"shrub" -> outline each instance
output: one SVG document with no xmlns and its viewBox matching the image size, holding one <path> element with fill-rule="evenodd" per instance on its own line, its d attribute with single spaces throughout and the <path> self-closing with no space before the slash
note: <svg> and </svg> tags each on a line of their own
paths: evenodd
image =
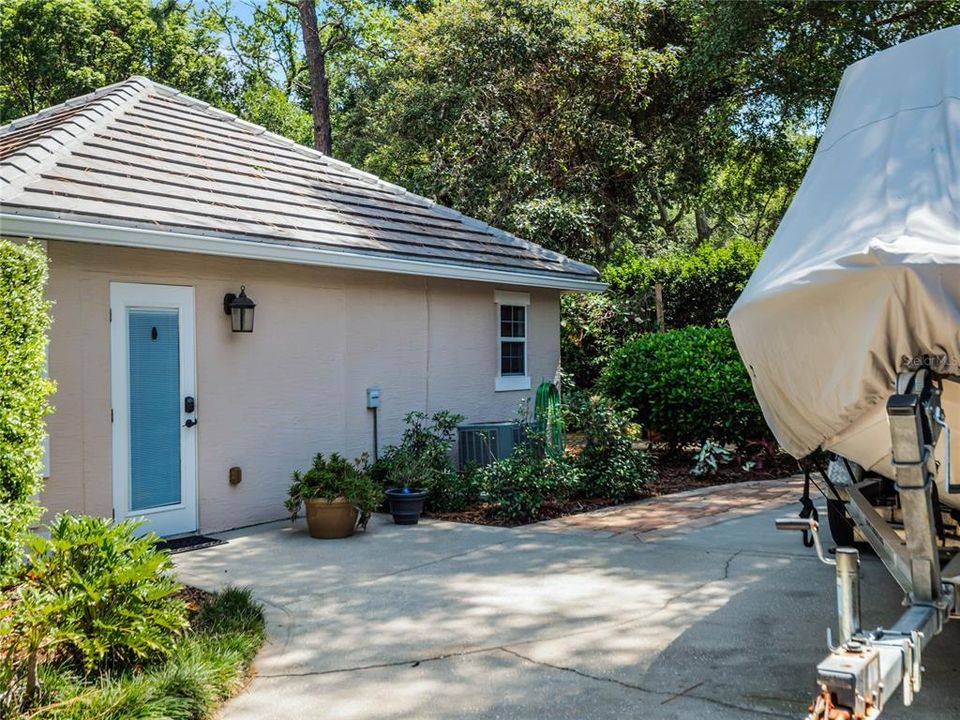
<svg viewBox="0 0 960 720">
<path fill-rule="evenodd" d="M 388 446 L 372 471 L 374 476 L 386 485 L 426 490 L 428 494 L 425 504 L 427 510 L 433 512 L 459 512 L 479 499 L 479 491 L 472 474 L 459 472 L 453 460 L 452 451 L 457 426 L 464 420 L 463 416 L 446 411 L 439 411 L 430 416 L 422 412 L 416 411 L 407 414 L 404 420 L 406 426 L 399 445 Z"/>
<path fill-rule="evenodd" d="M 637 333 L 657 330 L 654 285 L 661 282 L 666 328 L 676 328 L 692 325 L 712 326 L 722 323 L 755 268 L 764 248 L 758 243 L 739 238 L 719 247 L 703 244 L 693 252 L 674 252 L 652 257 L 636 257 L 622 263 L 606 266 L 602 278 L 611 285 L 605 294 L 567 295 L 562 298 L 562 344 L 563 366 L 579 387 L 593 387 L 601 370 L 617 347 Z"/>
<path fill-rule="evenodd" d="M 714 475 L 718 472 L 720 466 L 728 464 L 732 461 L 733 457 L 732 453 L 723 446 L 717 443 L 708 440 L 702 445 L 697 453 L 694 457 L 694 466 L 690 471 L 690 475 L 696 477 L 702 477 Z"/>
<path fill-rule="evenodd" d="M 265 638 L 262 610 L 246 590 L 228 588 L 202 602 L 191 629 L 184 635 L 172 655 L 164 661 L 89 678 L 78 676 L 65 664 L 44 665 L 39 671 L 45 690 L 43 701 L 50 704 L 32 710 L 30 717 L 39 720 L 128 720 L 139 719 L 192 720 L 211 716 L 217 702 L 233 694 L 241 688 L 245 680 L 246 670 Z"/>
<path fill-rule="evenodd" d="M 607 399 L 575 393 L 568 406 L 569 422 L 584 435 L 585 443 L 576 459 L 581 475 L 580 493 L 586 497 L 599 497 L 621 502 L 635 498 L 642 492 L 644 484 L 653 478 L 654 474 L 647 452 L 635 446 L 637 431 L 633 426 L 628 414 L 617 411 Z"/>
<path fill-rule="evenodd" d="M 320 452 L 314 456 L 311 467 L 305 472 L 297 471 L 293 472 L 285 506 L 292 518 L 296 518 L 304 501 L 308 499 L 320 499 L 331 501 L 342 498 L 355 505 L 362 512 L 361 522 L 381 504 L 383 497 L 382 489 L 371 479 L 366 466 L 366 458 L 360 458 L 352 463 L 337 453 L 333 453 L 327 458 Z"/>
<path fill-rule="evenodd" d="M 488 495 L 490 501 L 499 505 L 501 515 L 514 522 L 524 522 L 534 519 L 546 501 L 563 501 L 572 495 L 580 486 L 581 478 L 579 468 L 565 455 L 556 455 L 545 453 L 543 439 L 537 431 L 531 430 L 524 442 L 516 446 L 510 458 L 499 460 L 476 470 L 477 480 Z"/>
<path fill-rule="evenodd" d="M 35 243 L 22 244 L 0 239 L 0 382 L 0 526 L 0 585 L 13 573 L 22 555 L 22 540 L 29 525 L 39 519 L 39 508 L 32 498 L 42 489 L 43 419 L 50 411 L 47 398 L 53 391 L 54 385 L 44 377 L 46 334 L 50 321 L 48 314 L 50 303 L 43 298 L 47 275 L 47 262 L 42 248 Z"/>
<path fill-rule="evenodd" d="M 694 325 L 711 326 L 723 321 L 745 285 L 760 259 L 764 247 L 759 243 L 744 239 L 736 239 L 718 247 L 706 243 L 702 244 L 693 252 L 677 252 L 651 257 L 638 257 L 619 265 L 608 266 L 604 272 L 604 277 L 616 294 L 635 297 L 650 291 L 657 282 L 661 283 L 665 321 L 667 328 L 676 328 Z"/>
<path fill-rule="evenodd" d="M 155 535 L 136 537 L 134 533 L 141 523 L 130 520 L 116 523 L 106 519 L 59 514 L 49 526 L 50 539 L 35 535 L 29 538 L 30 554 L 20 582 L 12 592 L 12 603 L 0 619 L 0 645 L 7 682 L 22 678 L 25 698 L 29 701 L 35 691 L 37 664 L 42 657 L 67 657 L 88 676 L 96 670 L 170 655 L 187 623 L 185 602 L 173 596 L 180 588 L 172 573 L 173 565 L 168 553 L 157 549 Z"/>
<path fill-rule="evenodd" d="M 723 443 L 742 444 L 749 440 L 768 437 L 769 433 L 754 394 L 750 380 L 737 351 L 729 328 L 688 327 L 663 333 L 648 333 L 628 342 L 615 352 L 600 378 L 600 389 L 622 408 L 632 408 L 634 419 L 675 447 L 687 444 L 701 444 L 708 439 Z"/>
</svg>

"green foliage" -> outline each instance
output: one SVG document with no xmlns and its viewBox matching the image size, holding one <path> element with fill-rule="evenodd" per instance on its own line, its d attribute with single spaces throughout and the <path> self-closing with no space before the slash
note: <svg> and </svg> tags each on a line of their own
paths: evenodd
<svg viewBox="0 0 960 720">
<path fill-rule="evenodd" d="M 338 113 L 345 159 L 482 219 L 582 259 L 604 263 L 623 250 L 683 249 L 740 235 L 765 243 L 799 183 L 844 66 L 902 40 L 960 21 L 960 3 L 715 2 L 688 0 L 667 3 L 627 0 L 452 0 L 400 16 L 390 37 L 391 62 L 374 61 L 354 72 Z"/>
<path fill-rule="evenodd" d="M 226 59 L 219 50 L 217 37 L 202 26 L 192 22 L 189 4 L 166 1 L 155 4 L 147 0 L 6 0 L 0 7 L 0 34 L 3 38 L 3 50 L 0 54 L 0 122 L 6 122 L 139 73 L 171 85 L 188 94 L 218 104 L 226 104 L 223 94 L 229 75 Z"/>
<path fill-rule="evenodd" d="M 31 717 L 41 720 L 194 720 L 212 716 L 217 703 L 240 690 L 244 683 L 248 666 L 266 638 L 262 610 L 246 590 L 228 588 L 203 602 L 193 622 L 193 627 L 181 639 L 173 654 L 163 662 L 151 663 L 142 668 L 131 667 L 93 678 L 85 678 L 73 673 L 67 665 L 54 663 L 41 667 L 40 675 L 46 706 L 34 708 Z"/>
<path fill-rule="evenodd" d="M 657 329 L 654 286 L 661 283 L 665 327 L 676 328 L 691 325 L 711 326 L 721 324 L 758 263 L 763 249 L 759 243 L 742 239 L 734 239 L 718 247 L 703 244 L 693 253 L 678 251 L 650 257 L 635 257 L 617 264 L 607 265 L 602 278 L 611 285 L 605 294 L 565 295 L 562 300 L 562 351 L 564 367 L 578 387 L 592 387 L 612 352 L 635 334 Z"/>
<path fill-rule="evenodd" d="M 604 272 L 604 278 L 617 295 L 625 298 L 645 296 L 649 318 L 651 302 L 650 294 L 657 282 L 661 283 L 666 328 L 677 328 L 692 325 L 712 326 L 723 321 L 745 285 L 760 259 L 764 248 L 758 243 L 740 238 L 718 247 L 703 243 L 694 253 L 679 252 L 650 257 L 638 257 L 624 263 L 608 266 Z"/>
<path fill-rule="evenodd" d="M 739 356 L 729 328 L 688 327 L 663 333 L 647 333 L 628 342 L 615 352 L 602 374 L 599 385 L 603 392 L 623 408 L 631 408 L 637 421 L 674 447 L 686 444 L 700 444 L 709 439 L 719 442 L 742 444 L 749 440 L 768 437 L 769 433 L 756 400 L 748 374 Z"/>
<path fill-rule="evenodd" d="M 317 3 L 320 38 L 328 77 L 335 152 L 345 160 L 535 241 L 602 265 L 624 253 L 687 249 L 739 235 L 764 243 L 770 236 L 803 175 L 845 65 L 904 40 L 960 22 L 959 0 L 847 2 L 716 2 L 709 0 L 333 0 Z M 266 0 L 239 11 L 240 0 L 6 0 L 0 7 L 0 123 L 140 72 L 301 142 L 310 142 L 309 85 L 295 3 Z"/>
<path fill-rule="evenodd" d="M 601 259 L 617 244 L 633 241 L 637 229 L 659 221 L 648 200 L 659 187 L 664 193 L 683 183 L 689 160 L 702 146 L 694 142 L 671 144 L 675 134 L 659 133 L 666 119 L 651 111 L 658 100 L 669 104 L 671 78 L 679 59 L 683 30 L 658 3 L 572 0 L 454 0 L 423 13 L 413 12 L 398 22 L 392 44 L 393 62 L 376 66 L 360 76 L 350 104 L 343 106 L 345 159 L 447 204 L 542 243 L 587 259 Z M 673 166 L 667 173 L 656 166 L 657 154 L 671 155 Z"/>
<path fill-rule="evenodd" d="M 715 475 L 721 465 L 728 464 L 733 460 L 733 454 L 722 445 L 709 440 L 706 440 L 701 447 L 694 458 L 695 462 L 694 466 L 689 473 L 696 477 L 701 477 L 711 475 Z M 750 467 L 745 467 L 745 471 L 751 469 L 756 464 L 751 462 Z"/>
<path fill-rule="evenodd" d="M 314 457 L 310 468 L 304 472 L 294 470 L 285 506 L 292 518 L 296 517 L 305 499 L 320 499 L 332 501 L 342 498 L 355 505 L 365 514 L 372 512 L 380 505 L 383 499 L 382 489 L 372 479 L 368 471 L 365 457 L 351 463 L 338 453 L 332 453 L 328 459 L 321 453 L 317 453 Z"/>
<path fill-rule="evenodd" d="M 876 0 L 872 2 L 833 2 L 827 1 L 730 3 L 683 1 L 683 11 L 699 28 L 685 67 L 689 88 L 701 91 L 722 81 L 728 85 L 728 92 L 716 106 L 715 121 L 736 122 L 742 132 L 773 137 L 798 124 L 816 123 L 822 125 L 842 74 L 848 65 L 875 52 L 926 33 L 960 23 L 960 4 L 954 0 L 933 3 L 923 0 Z"/>
<path fill-rule="evenodd" d="M 50 304 L 44 297 L 47 275 L 47 260 L 42 248 L 36 243 L 22 244 L 0 239 L 0 378 L 0 587 L 6 577 L 15 570 L 21 555 L 21 541 L 28 526 L 39 518 L 39 508 L 34 499 L 42 487 L 44 418 L 51 410 L 47 398 L 54 390 L 54 384 L 44 377 Z"/>
<path fill-rule="evenodd" d="M 463 420 L 463 416 L 446 411 L 439 411 L 430 416 L 422 412 L 417 411 L 406 414 L 404 420 L 406 426 L 399 445 L 385 447 L 382 457 L 373 467 L 373 476 L 388 486 L 428 491 L 425 507 L 432 512 L 460 512 L 478 499 L 479 491 L 470 473 L 459 473 L 451 454 L 457 427 Z"/>
<path fill-rule="evenodd" d="M 498 460 L 475 471 L 477 481 L 486 493 L 490 502 L 496 503 L 502 516 L 508 520 L 520 523 L 534 520 L 546 501 L 563 501 L 575 493 L 581 484 L 582 478 L 580 470 L 565 454 L 552 454 L 544 452 L 546 441 L 542 433 L 533 426 L 528 426 L 525 441 L 515 446 L 512 456 L 506 459 Z"/>
<path fill-rule="evenodd" d="M 173 565 L 168 553 L 157 549 L 155 535 L 135 536 L 139 521 L 113 522 L 107 519 L 84 516 L 58 515 L 49 526 L 49 539 L 36 535 L 29 538 L 30 555 L 11 592 L 12 603 L 0 614 L 0 674 L 11 698 L 20 695 L 28 704 L 35 696 L 38 661 L 44 658 L 66 659 L 86 675 L 147 660 L 169 657 L 187 623 L 185 603 L 172 595 L 181 588 L 172 574 Z"/>
<path fill-rule="evenodd" d="M 213 600 L 201 605 L 192 623 L 194 629 L 207 634 L 216 635 L 234 634 L 238 633 L 246 635 L 263 633 L 264 620 L 262 608 L 254 599 L 251 591 L 247 588 L 228 586 L 216 594 Z"/>
<path fill-rule="evenodd" d="M 580 468 L 581 476 L 578 494 L 590 498 L 606 498 L 620 503 L 640 496 L 644 485 L 655 476 L 647 453 L 635 445 L 638 433 L 627 414 L 618 411 L 604 398 L 579 394 L 572 399 L 568 406 L 570 421 L 584 437 L 584 444 L 576 458 L 576 465 Z"/>
</svg>

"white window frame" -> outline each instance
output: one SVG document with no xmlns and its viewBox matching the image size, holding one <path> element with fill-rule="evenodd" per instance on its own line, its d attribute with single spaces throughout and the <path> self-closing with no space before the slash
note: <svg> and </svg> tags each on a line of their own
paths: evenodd
<svg viewBox="0 0 960 720">
<path fill-rule="evenodd" d="M 498 340 L 496 346 L 496 369 L 495 392 L 530 390 L 531 386 L 528 351 L 529 335 L 529 317 L 530 293 L 495 290 L 496 331 Z M 522 339 L 524 351 L 524 375 L 502 375 L 502 346 L 504 342 L 519 342 L 519 338 L 505 338 L 501 336 L 501 306 L 521 306 L 525 308 L 524 317 L 524 335 Z"/>
</svg>

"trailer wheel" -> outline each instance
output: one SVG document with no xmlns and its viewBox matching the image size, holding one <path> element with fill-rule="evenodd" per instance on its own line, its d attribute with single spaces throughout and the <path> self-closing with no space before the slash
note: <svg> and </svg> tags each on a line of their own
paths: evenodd
<svg viewBox="0 0 960 720">
<path fill-rule="evenodd" d="M 827 499 L 828 522 L 832 538 L 837 547 L 854 547 L 854 526 L 853 521 L 846 512 L 845 505 L 842 501 L 835 499 Z"/>
</svg>

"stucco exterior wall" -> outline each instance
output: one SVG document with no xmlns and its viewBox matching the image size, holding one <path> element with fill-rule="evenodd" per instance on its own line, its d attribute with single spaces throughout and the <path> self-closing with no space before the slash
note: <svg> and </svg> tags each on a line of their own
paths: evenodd
<svg viewBox="0 0 960 720">
<path fill-rule="evenodd" d="M 109 516 L 112 510 L 112 453 L 109 302 L 111 281 L 190 285 L 196 290 L 199 530 L 210 532 L 284 517 L 282 503 L 291 470 L 307 466 L 314 453 L 338 451 L 353 457 L 372 450 L 372 416 L 365 406 L 367 386 L 381 386 L 380 446 L 398 440 L 404 414 L 412 410 L 452 409 L 472 421 L 511 420 L 519 403 L 544 379 L 555 380 L 559 367 L 559 291 L 547 290 L 74 243 L 51 241 L 49 296 L 54 302 L 48 370 L 59 386 L 53 401 L 56 411 L 49 419 L 50 474 L 42 502 L 51 512 L 69 510 Z M 533 389 L 529 391 L 494 392 L 498 353 L 494 289 L 529 291 L 528 366 Z M 241 283 L 257 304 L 254 333 L 233 334 L 221 307 L 224 293 L 237 291 Z M 236 487 L 228 483 L 228 468 L 240 465 L 244 480 Z"/>
</svg>

